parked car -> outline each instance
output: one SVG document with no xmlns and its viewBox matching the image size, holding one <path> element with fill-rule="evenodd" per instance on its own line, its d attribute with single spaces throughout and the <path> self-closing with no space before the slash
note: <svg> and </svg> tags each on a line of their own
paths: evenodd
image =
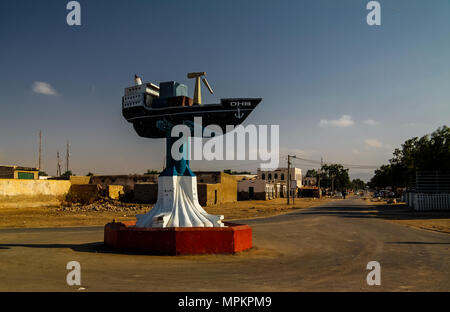
<svg viewBox="0 0 450 312">
<path fill-rule="evenodd" d="M 395 197 L 395 193 L 391 191 L 387 190 L 381 190 L 379 191 L 374 193 L 374 197 L 379 198 L 393 198 Z"/>
</svg>

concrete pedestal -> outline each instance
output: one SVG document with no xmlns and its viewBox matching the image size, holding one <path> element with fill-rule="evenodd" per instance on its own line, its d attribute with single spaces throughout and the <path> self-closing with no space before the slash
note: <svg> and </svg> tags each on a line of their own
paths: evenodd
<svg viewBox="0 0 450 312">
<path fill-rule="evenodd" d="M 239 252 L 248 249 L 252 248 L 252 230 L 250 226 L 225 222 L 225 227 L 191 227 L 149 228 L 135 227 L 135 222 L 125 222 L 121 223 L 109 223 L 105 225 L 104 234 L 104 244 L 119 251 L 134 251 L 152 254 L 179 255 L 194 254 L 227 254 Z"/>
</svg>

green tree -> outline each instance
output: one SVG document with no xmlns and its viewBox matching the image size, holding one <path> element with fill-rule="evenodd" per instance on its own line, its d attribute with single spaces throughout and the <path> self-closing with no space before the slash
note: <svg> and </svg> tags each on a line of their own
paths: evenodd
<svg viewBox="0 0 450 312">
<path fill-rule="evenodd" d="M 71 172 L 70 170 L 65 172 L 60 176 L 67 179 L 69 179 L 71 175 L 72 177 L 73 175 L 72 170 Z"/>
<path fill-rule="evenodd" d="M 305 177 L 317 177 L 318 175 L 318 174 L 317 170 L 313 169 L 308 169 L 306 173 Z"/>
<path fill-rule="evenodd" d="M 324 164 L 321 168 L 320 178 L 321 180 L 321 187 L 330 188 L 334 187 L 334 190 L 341 190 L 351 187 L 351 182 L 348 173 L 349 169 L 345 168 L 340 164 Z"/>
<path fill-rule="evenodd" d="M 148 169 L 146 173 L 147 174 L 159 174 L 160 172 L 156 170 L 154 170 Z"/>
<path fill-rule="evenodd" d="M 352 188 L 355 190 L 365 189 L 365 182 L 360 179 L 353 179 L 351 182 Z"/>
<path fill-rule="evenodd" d="M 395 149 L 393 153 L 393 158 L 389 160 L 389 164 L 382 166 L 375 171 L 374 175 L 369 184 L 372 187 L 376 187 L 383 188 L 387 186 L 398 187 L 403 187 L 407 185 L 408 179 L 414 175 L 417 170 L 440 170 L 445 171 L 450 170 L 450 128 L 447 126 L 442 126 L 435 131 L 430 135 L 426 135 L 420 138 L 415 137 L 405 141 L 400 148 Z"/>
<path fill-rule="evenodd" d="M 38 176 L 48 176 L 48 174 L 47 173 L 43 171 L 39 171 Z"/>
</svg>

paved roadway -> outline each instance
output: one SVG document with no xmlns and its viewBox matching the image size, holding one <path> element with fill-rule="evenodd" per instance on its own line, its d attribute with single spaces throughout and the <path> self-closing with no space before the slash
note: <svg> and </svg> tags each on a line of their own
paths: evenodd
<svg viewBox="0 0 450 312">
<path fill-rule="evenodd" d="M 450 291 L 450 234 L 414 229 L 372 217 L 360 212 L 374 209 L 368 203 L 354 199 L 347 199 L 322 206 L 298 211 L 285 215 L 247 221 L 253 228 L 255 249 L 234 255 L 184 256 L 180 257 L 119 254 L 112 253 L 103 247 L 103 227 L 40 229 L 0 229 L 0 291 L 65 291 L 78 290 L 76 286 L 69 287 L 66 283 L 66 262 L 73 260 L 80 261 L 82 285 L 88 291 Z M 369 261 L 378 261 L 381 265 L 381 286 L 368 286 L 366 282 L 367 271 L 366 266 Z"/>
</svg>

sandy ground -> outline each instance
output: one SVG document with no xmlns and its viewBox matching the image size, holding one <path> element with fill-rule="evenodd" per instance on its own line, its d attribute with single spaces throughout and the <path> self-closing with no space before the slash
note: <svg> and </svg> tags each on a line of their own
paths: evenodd
<svg viewBox="0 0 450 312">
<path fill-rule="evenodd" d="M 56 205 L 48 207 L 36 207 L 30 203 L 26 203 L 21 206 L 18 202 L 13 206 L 0 206 L 0 227 L 30 228 L 47 227 L 90 226 L 96 226 L 103 225 L 115 219 L 118 221 L 135 220 L 135 215 L 146 213 L 151 209 L 152 205 L 140 205 L 136 210 L 114 211 L 61 211 L 60 207 Z M 307 198 L 294 200 L 296 204 L 286 205 L 286 199 L 279 198 L 274 200 L 264 201 L 241 201 L 234 203 L 227 203 L 211 207 L 205 207 L 208 213 L 225 216 L 225 220 L 244 219 L 266 217 L 282 214 L 299 209 L 313 207 L 320 205 L 326 202 L 332 201 L 332 199 L 311 199 Z"/>
<path fill-rule="evenodd" d="M 57 202 L 48 202 L 47 207 L 35 202 L 26 201 L 24 202 L 0 203 L 0 227 L 28 228 L 82 226 L 101 226 L 113 220 L 122 221 L 135 220 L 135 214 L 143 214 L 151 210 L 151 205 L 122 204 L 126 207 L 120 211 L 73 211 L 68 210 L 62 211 Z M 235 203 L 227 203 L 215 206 L 205 207 L 208 213 L 224 216 L 227 221 L 239 219 L 255 219 L 283 214 L 300 209 L 315 207 L 331 201 L 341 201 L 341 199 L 333 199 L 325 198 L 320 200 L 309 198 L 295 199 L 295 204 L 287 205 L 284 197 L 272 200 L 264 201 L 239 201 Z M 388 204 L 384 201 L 376 201 L 366 198 L 365 202 L 371 205 L 373 209 L 359 212 L 371 217 L 380 218 L 387 221 L 415 228 L 450 233 L 450 212 L 413 212 L 403 204 Z"/>
<path fill-rule="evenodd" d="M 379 201 L 367 198 L 364 200 L 375 208 L 374 209 L 366 212 L 369 216 L 383 219 L 390 222 L 420 229 L 436 231 L 446 233 L 450 233 L 450 211 L 439 211 L 419 212 L 413 211 L 403 203 L 389 204 L 384 200 Z"/>
</svg>

